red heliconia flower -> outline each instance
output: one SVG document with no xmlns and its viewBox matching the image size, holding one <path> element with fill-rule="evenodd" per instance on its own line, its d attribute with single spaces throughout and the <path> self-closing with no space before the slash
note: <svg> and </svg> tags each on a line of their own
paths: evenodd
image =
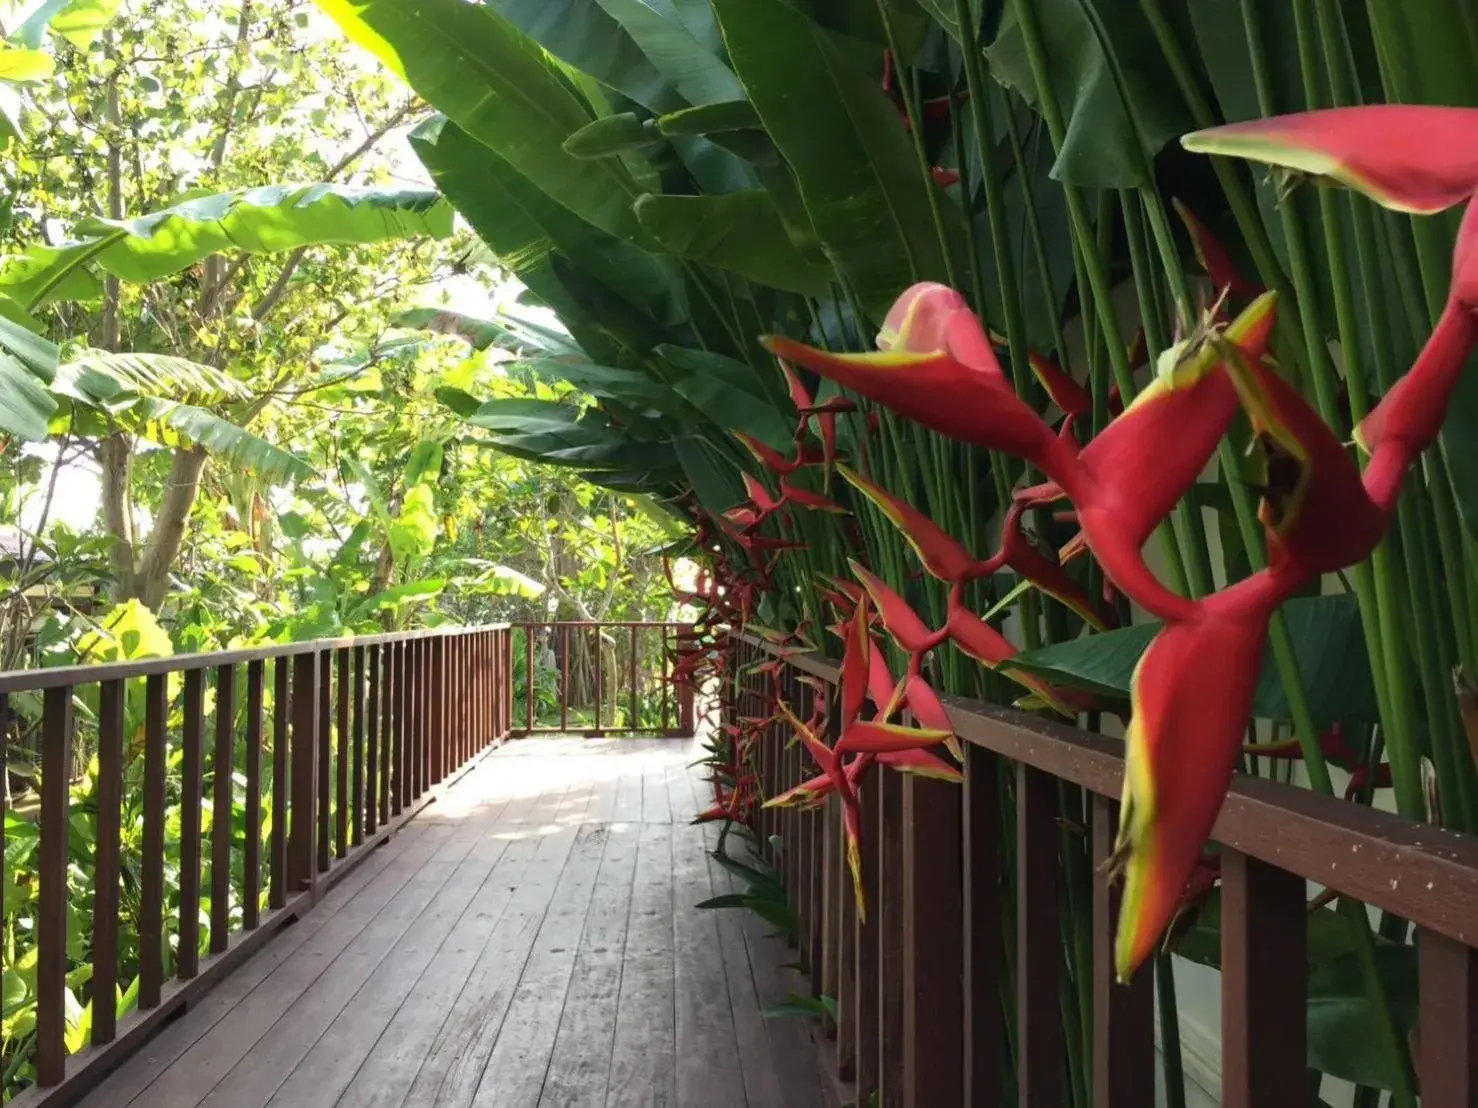
<svg viewBox="0 0 1478 1108">
<path fill-rule="evenodd" d="M 1314 177 L 1332 179 L 1360 192 L 1388 208 L 1420 214 L 1432 214 L 1468 200 L 1478 189 L 1478 109 L 1409 105 L 1374 105 L 1303 112 L 1215 127 L 1185 135 L 1181 143 L 1187 150 L 1259 161 Z"/>
<path fill-rule="evenodd" d="M 1036 351 L 1028 350 L 1028 364 L 1033 374 L 1048 394 L 1054 404 L 1071 419 L 1091 413 L 1092 401 L 1088 391 L 1052 360 Z M 995 347 L 1004 350 L 1009 346 L 1007 337 L 993 331 L 988 334 Z"/>
<path fill-rule="evenodd" d="M 778 357 L 801 365 L 950 437 L 1024 458 L 1053 476 L 1073 453 L 1071 446 L 1060 442 L 1043 420 L 1015 394 L 1001 370 L 984 330 L 960 294 L 942 285 L 921 282 L 905 292 L 890 311 L 878 336 L 879 353 L 843 354 L 819 350 L 780 336 L 767 336 L 761 340 Z"/>
<path fill-rule="evenodd" d="M 946 627 L 950 640 L 966 654 L 991 669 L 996 669 L 1020 652 L 998 631 L 961 604 L 951 605 L 949 619 Z M 1079 712 L 1093 706 L 1090 700 L 1075 691 L 1056 687 L 1030 673 L 1011 667 L 1000 670 L 1008 678 L 1026 688 L 1050 708 L 1071 719 Z"/>
<path fill-rule="evenodd" d="M 937 579 L 948 584 L 964 583 L 994 572 L 998 565 L 977 560 L 957 541 L 924 514 L 846 466 L 839 466 L 839 471 L 846 480 L 866 496 L 896 527 L 913 549 L 926 569 Z"/>
<path fill-rule="evenodd" d="M 1165 625 L 1136 666 L 1131 693 L 1133 712 L 1127 732 L 1121 823 L 1113 863 L 1126 874 L 1115 954 L 1117 975 L 1125 981 L 1153 950 L 1179 909 L 1181 895 L 1199 859 L 1231 779 L 1258 680 L 1269 621 L 1289 592 L 1266 570 L 1196 603 L 1188 617 Z"/>
<path fill-rule="evenodd" d="M 1224 246 L 1179 199 L 1173 199 L 1172 203 L 1188 232 L 1197 258 L 1218 293 L 1227 293 L 1240 300 L 1253 298 L 1263 292 L 1261 288 L 1244 278 Z"/>
<path fill-rule="evenodd" d="M 1085 541 L 1116 586 L 1140 606 L 1161 619 L 1183 618 L 1191 613 L 1190 602 L 1166 589 L 1146 566 L 1141 551 L 1148 537 L 1196 480 L 1234 418 L 1238 407 L 1236 392 L 1222 364 L 1217 344 L 1204 337 L 1183 353 L 1168 355 L 1169 369 L 1157 376 L 1121 415 L 1079 453 L 1077 464 L 1056 480 L 1076 505 Z M 1225 339 L 1240 348 L 1250 362 L 1262 359 L 1274 321 L 1275 294 L 1267 293 L 1257 299 L 1225 329 Z"/>
<path fill-rule="evenodd" d="M 782 502 L 796 505 L 813 510 L 844 514 L 848 510 L 822 494 L 798 487 L 785 478 L 781 478 L 780 485 Z"/>
<path fill-rule="evenodd" d="M 1099 629 L 1106 629 L 1114 624 L 1112 618 L 1099 610 L 1087 593 L 1068 574 L 1061 561 L 1038 549 L 1023 533 L 1022 522 L 1026 504 L 1019 500 L 1012 504 L 1003 523 L 1001 553 L 1004 563 L 1041 590 L 1048 593 L 1076 612 L 1089 624 Z"/>
<path fill-rule="evenodd" d="M 937 166 L 933 166 L 930 171 L 932 179 L 938 187 L 946 189 L 958 183 L 961 178 L 959 170 Z"/>
<path fill-rule="evenodd" d="M 903 103 L 901 91 L 897 88 L 894 61 L 891 50 L 884 49 L 883 54 L 883 73 L 880 87 L 894 104 L 905 132 L 911 131 L 912 125 Z M 962 92 L 953 97 L 941 97 L 922 100 L 919 105 L 920 119 L 925 122 L 947 119 L 954 104 L 967 102 L 969 96 L 968 92 Z"/>
<path fill-rule="evenodd" d="M 1228 371 L 1266 457 L 1267 471 L 1259 513 L 1267 535 L 1270 567 L 1276 572 L 1293 574 L 1305 580 L 1362 561 L 1377 546 L 1389 523 L 1399 484 L 1385 484 L 1378 504 L 1367 491 L 1360 472 L 1340 441 L 1301 395 L 1262 363 L 1249 361 L 1232 348 L 1225 352 Z M 1385 471 L 1372 469 L 1370 475 L 1380 478 Z"/>
<path fill-rule="evenodd" d="M 1345 800 L 1352 800 L 1367 787 L 1387 790 L 1394 786 L 1389 762 L 1381 762 L 1372 774 L 1370 765 L 1358 756 L 1343 738 L 1341 725 L 1336 723 L 1318 735 L 1318 744 L 1323 755 L 1331 763 L 1347 771 L 1350 775 L 1344 794 Z M 1283 760 L 1304 760 L 1303 747 L 1296 738 L 1273 742 L 1244 745 L 1242 749 L 1245 754 Z"/>
<path fill-rule="evenodd" d="M 867 592 L 877 610 L 888 633 L 906 653 L 912 656 L 919 656 L 931 650 L 947 638 L 947 630 L 934 631 L 929 628 L 908 603 L 884 582 L 854 560 L 849 560 L 849 565 Z"/>
</svg>

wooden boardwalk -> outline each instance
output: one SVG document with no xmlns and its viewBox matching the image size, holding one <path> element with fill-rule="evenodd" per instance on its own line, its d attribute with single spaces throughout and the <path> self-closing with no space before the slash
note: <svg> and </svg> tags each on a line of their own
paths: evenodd
<svg viewBox="0 0 1478 1108">
<path fill-rule="evenodd" d="M 495 752 L 332 890 L 319 905 L 154 1039 L 83 1102 L 84 1108 L 418 1108 L 475 1106 L 804 1107 L 827 1104 L 813 1044 L 804 1024 L 763 1018 L 761 1008 L 786 998 L 793 954 L 746 913 L 697 911 L 695 903 L 732 888 L 729 875 L 704 852 L 713 837 L 687 823 L 706 799 L 693 761 L 697 748 L 687 740 L 518 739 Z"/>
</svg>

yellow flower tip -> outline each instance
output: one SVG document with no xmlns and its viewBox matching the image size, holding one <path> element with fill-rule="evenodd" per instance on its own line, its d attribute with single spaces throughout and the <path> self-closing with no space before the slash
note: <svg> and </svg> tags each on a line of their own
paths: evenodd
<svg viewBox="0 0 1478 1108">
<path fill-rule="evenodd" d="M 955 735 L 951 734 L 943 740 L 944 746 L 957 761 L 963 763 L 964 759 L 964 753 L 962 745 Z"/>
<path fill-rule="evenodd" d="M 855 901 L 859 919 L 865 922 L 866 916 L 866 904 L 861 869 L 860 847 L 856 838 L 849 836 L 847 843 L 847 860 L 853 884 Z"/>
</svg>

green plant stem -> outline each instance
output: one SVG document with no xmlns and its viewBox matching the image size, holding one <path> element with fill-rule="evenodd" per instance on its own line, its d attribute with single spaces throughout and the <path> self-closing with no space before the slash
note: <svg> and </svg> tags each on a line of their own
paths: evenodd
<svg viewBox="0 0 1478 1108">
<path fill-rule="evenodd" d="M 984 77 L 974 18 L 967 0 L 954 0 L 955 14 L 961 28 L 963 61 L 970 101 L 978 157 L 981 165 L 987 212 L 1003 321 L 1007 338 L 1013 381 L 1018 394 L 1022 393 L 1026 379 L 1028 362 L 1026 329 L 1016 274 L 1009 253 L 1010 238 L 1006 226 L 1004 195 L 994 148 L 990 109 L 990 88 Z"/>
<path fill-rule="evenodd" d="M 1165 1091 L 1165 1108 L 1186 1108 L 1186 1095 L 1173 960 L 1171 954 L 1162 950 L 1155 953 L 1154 960 L 1155 983 L 1160 1020 L 1160 1039 Z"/>
<path fill-rule="evenodd" d="M 910 126 L 910 132 L 917 162 L 935 230 L 941 249 L 948 283 L 955 288 L 959 287 L 953 260 L 952 246 L 944 226 L 941 204 L 941 191 L 934 183 L 925 147 L 921 116 L 919 112 L 915 87 L 906 76 L 905 61 L 899 47 L 890 4 L 885 0 L 877 0 L 876 6 L 888 48 L 891 53 L 898 88 Z"/>
</svg>

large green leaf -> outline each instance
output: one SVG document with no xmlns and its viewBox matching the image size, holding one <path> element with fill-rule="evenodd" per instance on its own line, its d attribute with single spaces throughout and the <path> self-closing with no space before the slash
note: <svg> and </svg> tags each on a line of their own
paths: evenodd
<svg viewBox="0 0 1478 1108">
<path fill-rule="evenodd" d="M 481 442 L 521 458 L 545 463 L 599 469 L 643 470 L 669 468 L 675 463 L 669 443 L 638 442 L 597 410 L 582 410 L 564 402 L 525 399 L 496 399 L 485 402 L 465 418 L 468 423 L 495 433 Z"/>
<path fill-rule="evenodd" d="M 682 106 L 682 98 L 620 24 L 604 11 L 597 0 L 484 0 L 489 5 L 554 56 L 655 112 L 674 111 Z"/>
<path fill-rule="evenodd" d="M 184 403 L 207 404 L 230 400 L 247 400 L 253 396 L 251 390 L 218 368 L 175 356 L 149 353 L 91 351 L 60 366 L 54 388 L 57 393 L 95 406 L 112 407 L 140 396 L 152 396 Z"/>
<path fill-rule="evenodd" d="M 1368 657 L 1365 651 L 1358 606 L 1353 595 L 1340 595 L 1291 600 L 1283 609 L 1316 724 L 1324 727 L 1337 721 L 1372 721 L 1378 718 Z M 1056 683 L 1127 698 L 1135 665 L 1159 629 L 1159 623 L 1148 623 L 1074 639 L 1019 654 L 1003 665 L 1047 677 Z M 1252 711 L 1259 718 L 1286 719 L 1291 715 L 1283 688 L 1270 657 L 1265 657 Z"/>
<path fill-rule="evenodd" d="M 598 227 L 625 239 L 638 231 L 629 205 L 641 191 L 617 158 L 583 162 L 564 151 L 563 142 L 591 120 L 592 113 L 546 52 L 492 7 L 458 0 L 317 0 L 353 40 L 368 49 L 468 134 L 492 149 L 549 196 Z"/>
<path fill-rule="evenodd" d="M 93 266 L 127 281 L 152 281 L 184 269 L 212 253 L 235 249 L 255 254 L 271 253 L 319 243 L 368 243 L 421 234 L 444 238 L 452 229 L 453 209 L 436 191 L 385 189 L 318 184 L 272 186 L 207 195 L 189 199 L 154 213 L 122 221 L 92 218 L 73 228 L 77 240 L 60 246 L 36 246 L 8 260 L 0 271 L 0 291 L 29 306 L 46 299 L 85 298 L 99 294 L 102 285 L 90 271 Z"/>
<path fill-rule="evenodd" d="M 518 368 L 526 369 L 548 380 L 563 381 L 592 396 L 617 402 L 633 410 L 649 409 L 664 414 L 691 417 L 691 412 L 671 388 L 652 379 L 640 371 L 599 365 L 584 361 L 545 359 L 533 359 L 517 363 Z"/>
<path fill-rule="evenodd" d="M 724 62 L 695 38 L 673 12 L 664 15 L 651 0 L 597 0 L 601 7 L 616 20 L 652 63 L 689 103 L 697 105 L 742 99 L 743 90 L 737 78 Z"/>
<path fill-rule="evenodd" d="M 1359 956 L 1353 952 L 1311 969 L 1308 982 L 1308 1062 L 1311 1067 L 1355 1084 L 1387 1089 L 1395 1088 L 1402 1080 L 1385 1046 L 1381 1014 L 1371 1001 Z M 1417 952 L 1413 946 L 1383 944 L 1374 950 L 1374 962 L 1389 1012 L 1403 1041 L 1415 1027 L 1418 1013 Z"/>
<path fill-rule="evenodd" d="M 830 294 L 831 271 L 811 263 L 794 244 L 776 208 L 765 190 L 747 190 L 720 196 L 643 196 L 636 204 L 637 217 L 653 239 L 675 255 L 729 270 L 763 285 L 819 298 Z"/>
<path fill-rule="evenodd" d="M 695 408 L 724 431 L 742 431 L 780 450 L 790 450 L 794 426 L 772 403 L 753 366 L 712 353 L 663 345 L 656 350 L 657 357 L 674 370 L 673 387 Z"/>
<path fill-rule="evenodd" d="M 1066 138 L 1051 174 L 1055 179 L 1084 187 L 1123 188 L 1142 184 L 1133 152 L 1136 137 L 1100 43 L 1081 6 L 1084 0 L 1018 0 L 1032 5 L 1041 31 L 1051 87 L 1066 119 Z M 1094 5 L 1108 30 L 1111 46 L 1121 65 L 1150 154 L 1193 127 L 1179 96 L 1167 93 L 1164 64 L 1138 0 L 1086 0 Z M 995 74 L 1035 104 L 1039 98 L 1014 2 L 1007 6 L 996 39 L 987 51 Z"/>
<path fill-rule="evenodd" d="M 875 78 L 856 68 L 848 55 L 821 27 L 784 0 L 713 0 L 733 65 L 773 141 L 795 172 L 801 194 L 817 232 L 840 269 L 855 286 L 864 306 L 880 318 L 900 292 L 917 280 L 947 278 L 943 250 L 930 211 L 927 187 L 894 105 L 881 92 Z M 963 242 L 963 219 L 954 203 L 941 194 L 947 238 L 954 243 Z"/>
<path fill-rule="evenodd" d="M 404 311 L 391 318 L 396 326 L 427 330 L 435 333 L 454 335 L 469 343 L 475 350 L 482 350 L 495 345 L 502 349 L 525 354 L 535 351 L 551 356 L 582 358 L 584 353 L 568 334 L 560 330 L 511 315 L 504 315 L 497 319 L 488 319 L 447 309 L 417 308 Z"/>
<path fill-rule="evenodd" d="M 585 307 L 554 271 L 551 255 L 556 250 L 575 263 L 582 272 L 643 312 L 656 312 L 659 325 L 681 327 L 688 314 L 686 292 L 679 269 L 671 259 L 657 257 L 586 222 L 548 196 L 504 160 L 443 117 L 417 127 L 410 138 L 412 146 L 437 183 L 500 260 L 545 304 L 555 310 L 579 343 L 597 360 L 614 361 L 616 351 L 609 341 L 593 331 Z"/>
<path fill-rule="evenodd" d="M 11 435 L 30 441 L 41 441 L 47 438 L 49 420 L 57 407 L 55 399 L 38 378 L 22 361 L 7 352 L 0 351 L 0 434 Z"/>
<path fill-rule="evenodd" d="M 129 410 L 144 422 L 142 430 L 148 437 L 167 442 L 170 435 L 159 433 L 162 428 L 204 448 L 221 461 L 236 468 L 251 470 L 266 482 L 309 479 L 316 474 L 312 466 L 297 456 L 205 409 L 158 398 L 146 397 Z"/>
<path fill-rule="evenodd" d="M 11 38 L 31 48 L 39 47 L 47 28 L 78 49 L 84 49 L 92 43 L 113 18 L 122 0 L 49 0 L 32 12 Z"/>
</svg>

